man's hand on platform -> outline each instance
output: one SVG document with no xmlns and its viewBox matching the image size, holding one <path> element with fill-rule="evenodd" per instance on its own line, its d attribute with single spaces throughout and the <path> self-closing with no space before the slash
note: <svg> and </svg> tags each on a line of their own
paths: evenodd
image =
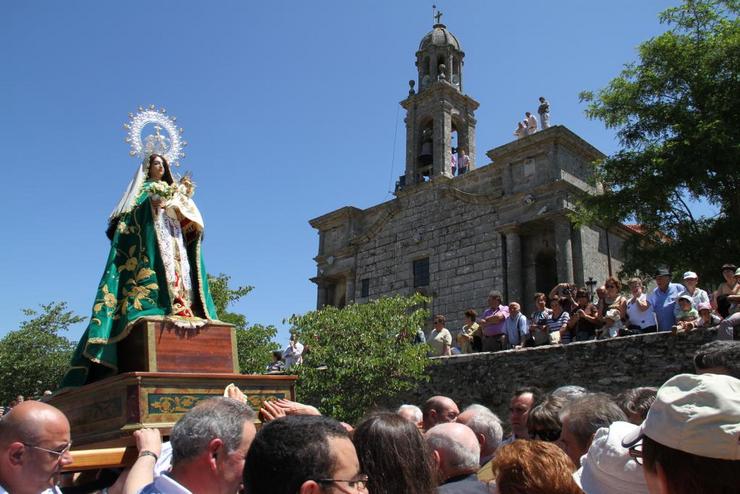
<svg viewBox="0 0 740 494">
<path fill-rule="evenodd" d="M 322 414 L 315 407 L 292 401 L 285 399 L 276 399 L 273 403 L 284 411 L 285 415 L 310 415 L 319 416 Z"/>
<path fill-rule="evenodd" d="M 235 385 L 232 383 L 225 388 L 224 396 L 247 404 L 247 398 L 245 394 Z"/>
<path fill-rule="evenodd" d="M 276 419 L 282 417 L 286 416 L 285 411 L 281 408 L 273 401 L 265 401 L 260 409 L 260 417 L 263 422 L 268 422 Z"/>
<path fill-rule="evenodd" d="M 149 451 L 158 457 L 161 453 L 162 441 L 160 432 L 158 429 L 148 428 L 144 428 L 138 430 L 133 433 L 139 453 L 143 451 Z"/>
</svg>

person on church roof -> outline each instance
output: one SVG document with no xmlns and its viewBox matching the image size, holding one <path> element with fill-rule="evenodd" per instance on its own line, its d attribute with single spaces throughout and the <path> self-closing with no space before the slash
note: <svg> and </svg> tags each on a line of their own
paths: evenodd
<svg viewBox="0 0 740 494">
<path fill-rule="evenodd" d="M 540 104 L 538 108 L 538 114 L 540 115 L 540 119 L 541 129 L 544 130 L 550 127 L 550 105 L 548 101 L 542 96 L 539 99 Z"/>
</svg>

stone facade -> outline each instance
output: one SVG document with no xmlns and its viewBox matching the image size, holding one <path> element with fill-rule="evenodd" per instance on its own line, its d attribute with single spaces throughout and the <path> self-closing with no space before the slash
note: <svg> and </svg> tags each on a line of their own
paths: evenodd
<svg viewBox="0 0 740 494">
<path fill-rule="evenodd" d="M 392 410 L 404 403 L 422 404 L 429 397 L 439 394 L 453 398 L 461 408 L 473 403 L 479 403 L 489 407 L 507 424 L 509 400 L 516 389 L 523 386 L 536 386 L 548 392 L 566 384 L 583 386 L 589 390 L 617 394 L 627 388 L 642 386 L 658 387 L 671 377 L 679 373 L 694 372 L 693 355 L 701 345 L 716 338 L 716 330 L 710 329 L 675 335 L 658 333 L 527 349 L 433 358 L 434 364 L 428 370 L 429 382 L 420 384 L 412 393 L 390 398 L 385 405 Z"/>
<path fill-rule="evenodd" d="M 621 267 L 620 246 L 629 233 L 626 229 L 576 228 L 568 219 L 578 195 L 600 192 L 593 184 L 590 163 L 604 156 L 598 150 L 560 124 L 488 151 L 489 164 L 475 168 L 475 110 L 479 104 L 462 93 L 462 60 L 464 55 L 456 38 L 439 23 L 422 41 L 417 56 L 420 85 L 418 95 L 412 88 L 407 99 L 400 103 L 406 109 L 407 145 L 406 167 L 394 199 L 364 210 L 347 206 L 309 221 L 319 233 L 319 251 L 316 259 L 317 307 L 367 301 L 384 295 L 407 294 L 419 291 L 432 297 L 430 312 L 447 316 L 449 329 L 460 328 L 466 308 L 484 309 L 489 290 L 501 290 L 506 301 L 520 301 L 527 313 L 533 308 L 532 295 L 537 291 L 548 292 L 558 282 L 573 282 L 582 287 L 590 277 L 601 282 Z M 471 171 L 454 177 L 450 165 L 452 133 L 457 133 L 458 145 L 471 151 Z M 435 66 L 429 59 L 452 63 L 452 79 L 447 79 L 443 62 Z"/>
</svg>

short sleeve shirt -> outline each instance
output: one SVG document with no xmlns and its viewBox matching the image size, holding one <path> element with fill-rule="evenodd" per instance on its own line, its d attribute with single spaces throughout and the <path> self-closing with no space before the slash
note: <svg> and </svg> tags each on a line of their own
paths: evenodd
<svg viewBox="0 0 740 494">
<path fill-rule="evenodd" d="M 433 329 L 430 335 L 429 343 L 432 348 L 432 356 L 439 356 L 443 355 L 445 345 L 446 346 L 451 346 L 452 342 L 452 338 L 451 334 L 447 328 L 443 328 L 439 331 Z"/>
<path fill-rule="evenodd" d="M 487 324 L 483 326 L 482 333 L 485 336 L 497 336 L 505 333 L 505 329 L 506 319 L 509 315 L 508 306 L 500 305 L 497 309 L 487 308 L 483 314 L 483 320 L 495 314 L 500 313 L 504 315 L 504 319 L 498 323 Z"/>
</svg>

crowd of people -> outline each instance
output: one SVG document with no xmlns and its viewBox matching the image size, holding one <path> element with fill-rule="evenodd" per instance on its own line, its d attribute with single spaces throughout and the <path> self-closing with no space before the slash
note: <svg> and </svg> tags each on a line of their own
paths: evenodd
<svg viewBox="0 0 740 494">
<path fill-rule="evenodd" d="M 538 131 L 538 120 L 532 113 L 527 111 L 524 120 L 518 122 L 514 135 L 519 139 L 533 134 Z M 540 128 L 539 130 L 544 130 L 550 127 L 550 104 L 543 96 L 538 99 L 540 103 L 538 109 Z"/>
<path fill-rule="evenodd" d="M 654 332 L 667 332 L 678 333 L 703 328 L 717 327 L 718 338 L 733 340 L 735 327 L 740 326 L 740 270 L 734 264 L 725 264 L 720 268 L 724 280 L 711 294 L 698 287 L 699 277 L 694 271 L 684 272 L 681 284 L 671 282 L 672 272 L 661 268 L 655 275 L 656 287 L 647 293 L 642 278 L 629 278 L 626 291 L 618 278 L 610 277 L 595 292 L 595 299 L 588 289 L 565 283 L 557 284 L 549 293 L 535 293 L 533 298 L 535 309 L 528 317 L 522 314 L 520 302 L 514 301 L 504 304 L 500 291 L 490 291 L 488 298 L 488 306 L 481 315 L 472 308 L 465 311 L 463 317 L 465 322 L 459 330 L 451 331 L 445 327 L 446 319 L 442 314 L 434 315 L 432 330 L 427 339 L 433 357 L 481 351 L 495 351 L 633 335 Z"/>
<path fill-rule="evenodd" d="M 451 397 L 433 396 L 419 406 L 406 404 L 394 411 L 374 410 L 354 426 L 321 415 L 315 407 L 283 399 L 264 402 L 258 414 L 248 405 L 245 395 L 233 385 L 226 387 L 225 396 L 201 401 L 176 423 L 164 444 L 157 429 L 141 429 L 134 433 L 138 455 L 133 465 L 122 471 L 100 472 L 82 486 L 83 474 L 60 474 L 73 460 L 70 425 L 62 411 L 40 401 L 23 401 L 0 422 L 0 492 L 27 494 L 59 493 L 58 483 L 69 492 L 97 492 L 135 494 L 278 494 L 361 493 L 384 494 L 455 494 L 478 493 L 521 494 L 740 494 L 740 342 L 715 340 L 701 347 L 694 356 L 695 373 L 675 375 L 658 388 L 630 388 L 615 396 L 567 384 L 548 393 L 534 387 L 521 387 L 512 394 L 506 424 L 486 406 L 473 403 L 461 410 Z"/>
</svg>

